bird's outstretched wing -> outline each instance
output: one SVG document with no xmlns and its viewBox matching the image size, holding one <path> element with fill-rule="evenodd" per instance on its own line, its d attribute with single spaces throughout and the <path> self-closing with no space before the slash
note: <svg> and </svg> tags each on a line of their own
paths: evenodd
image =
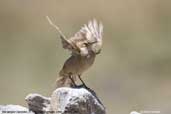
<svg viewBox="0 0 171 114">
<path fill-rule="evenodd" d="M 92 43 L 97 42 L 100 40 L 102 40 L 103 28 L 103 26 L 101 22 L 99 25 L 95 19 L 90 21 L 89 22 L 89 23 L 84 25 L 75 35 L 74 37 L 80 37 L 83 41 L 83 39 L 87 41 L 88 43 Z"/>
<path fill-rule="evenodd" d="M 48 16 L 46 16 L 46 18 L 51 26 L 55 28 L 58 32 L 60 35 L 60 36 L 62 43 L 64 49 L 68 49 L 72 51 L 76 50 L 75 46 L 68 41 L 70 40 L 67 40 L 65 36 L 58 26 L 54 24 Z"/>
<path fill-rule="evenodd" d="M 102 42 L 103 27 L 102 23 L 98 24 L 96 20 L 89 21 L 88 24 L 86 24 L 72 37 L 68 39 L 66 39 L 66 38 L 62 32 L 59 28 L 59 27 L 52 23 L 52 22 L 48 16 L 46 17 L 50 24 L 60 33 L 60 37 L 62 41 L 63 48 L 66 49 L 70 50 L 73 54 L 80 54 L 81 56 L 85 56 L 89 54 L 89 51 L 95 51 L 93 52 L 97 53 L 101 50 Z"/>
</svg>

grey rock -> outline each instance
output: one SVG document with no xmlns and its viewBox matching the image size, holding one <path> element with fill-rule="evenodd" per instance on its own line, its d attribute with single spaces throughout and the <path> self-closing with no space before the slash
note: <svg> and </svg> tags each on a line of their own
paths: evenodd
<svg viewBox="0 0 171 114">
<path fill-rule="evenodd" d="M 84 88 L 75 88 L 61 87 L 63 88 L 59 88 L 54 91 L 51 97 L 51 110 L 52 110 L 60 114 L 105 114 L 105 108 L 102 104 L 98 98 L 92 90 L 91 91 Z"/>
<path fill-rule="evenodd" d="M 96 95 L 94 91 L 90 89 L 86 89 L 82 87 L 76 88 L 63 87 L 57 89 L 52 93 L 51 98 L 45 97 L 39 94 L 29 94 L 25 99 L 28 105 L 28 108 L 17 105 L 0 105 L 0 114 L 106 114 L 105 109 L 105 108 L 99 99 Z"/>
<path fill-rule="evenodd" d="M 47 113 L 50 109 L 50 98 L 42 96 L 43 95 L 37 94 L 30 94 L 28 95 L 27 95 L 25 99 L 28 105 L 29 110 L 30 110 L 36 113 L 37 114 L 42 114 Z"/>
</svg>

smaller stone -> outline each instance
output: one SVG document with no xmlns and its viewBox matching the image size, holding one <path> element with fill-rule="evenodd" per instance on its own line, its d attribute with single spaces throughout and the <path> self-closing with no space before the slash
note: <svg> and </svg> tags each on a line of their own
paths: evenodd
<svg viewBox="0 0 171 114">
<path fill-rule="evenodd" d="M 48 113 L 46 112 L 50 110 L 50 98 L 45 97 L 39 94 L 30 94 L 28 95 L 27 95 L 25 99 L 28 105 L 29 109 L 30 110 L 34 112 L 36 112 L 36 114 L 39 114 Z"/>
</svg>

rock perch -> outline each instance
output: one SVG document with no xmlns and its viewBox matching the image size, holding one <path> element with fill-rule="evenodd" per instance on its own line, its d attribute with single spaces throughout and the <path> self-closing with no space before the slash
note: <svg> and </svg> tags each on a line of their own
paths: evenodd
<svg viewBox="0 0 171 114">
<path fill-rule="evenodd" d="M 88 90 L 84 88 L 75 88 L 64 87 L 56 89 L 53 93 L 52 92 L 51 98 L 47 98 L 38 94 L 29 94 L 26 98 L 30 111 L 31 110 L 37 114 L 42 113 L 46 113 L 48 112 L 58 114 L 105 114 L 105 108 L 92 90 Z"/>
<path fill-rule="evenodd" d="M 57 89 L 52 93 L 51 98 L 45 97 L 39 94 L 29 94 L 25 99 L 28 105 L 28 108 L 22 106 L 16 105 L 0 105 L 0 114 L 106 114 L 105 109 L 105 108 L 96 95 L 95 92 L 90 89 L 86 89 L 81 87 L 79 88 L 75 88 L 63 87 Z"/>
</svg>

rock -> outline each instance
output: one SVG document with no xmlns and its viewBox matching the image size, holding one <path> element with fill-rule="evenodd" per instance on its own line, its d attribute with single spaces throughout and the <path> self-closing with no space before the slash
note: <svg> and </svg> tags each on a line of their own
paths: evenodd
<svg viewBox="0 0 171 114">
<path fill-rule="evenodd" d="M 64 87 L 62 87 L 57 89 L 52 93 L 51 98 L 45 97 L 41 95 L 37 94 L 30 94 L 25 98 L 28 105 L 29 109 L 37 114 L 77 114 L 105 114 L 105 108 L 99 99 L 96 95 L 94 91 L 90 89 L 86 89 L 82 87 L 76 88 Z"/>
<path fill-rule="evenodd" d="M 51 98 L 45 97 L 41 95 L 37 94 L 29 94 L 25 99 L 28 105 L 28 108 L 17 105 L 0 105 L 0 114 L 43 114 L 86 114 L 105 114 L 105 108 L 96 95 L 95 92 L 90 89 L 86 89 L 82 87 L 78 88 L 75 88 L 64 87 L 56 89 L 53 93 L 52 92 Z"/>
<path fill-rule="evenodd" d="M 29 111 L 30 110 L 25 107 L 18 105 L 0 105 L 0 114 L 36 114 L 34 113 L 35 112 Z"/>
<path fill-rule="evenodd" d="M 105 114 L 105 108 L 100 101 L 93 91 L 89 89 L 88 90 L 84 88 L 75 88 L 61 87 L 63 88 L 59 88 L 54 91 L 51 97 L 51 110 L 60 114 Z"/>
<path fill-rule="evenodd" d="M 28 105 L 29 109 L 30 110 L 36 113 L 36 114 L 40 114 L 48 112 L 50 109 L 50 98 L 45 97 L 39 94 L 31 94 L 27 95 L 25 99 Z"/>
</svg>

